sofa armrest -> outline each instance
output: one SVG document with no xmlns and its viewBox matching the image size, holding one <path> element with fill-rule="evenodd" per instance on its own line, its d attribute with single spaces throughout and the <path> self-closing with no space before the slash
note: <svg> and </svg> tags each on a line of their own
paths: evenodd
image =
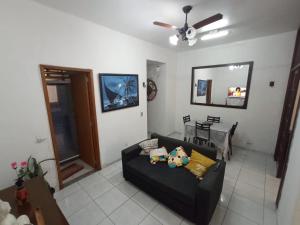
<svg viewBox="0 0 300 225">
<path fill-rule="evenodd" d="M 211 159 L 216 160 L 217 156 L 217 150 L 214 148 L 206 146 L 196 146 L 199 148 L 194 147 L 196 148 L 192 148 L 195 150 L 208 157 Z"/>
<path fill-rule="evenodd" d="M 123 176 L 126 180 L 127 178 L 127 170 L 126 163 L 132 159 L 138 157 L 141 150 L 142 150 L 138 143 L 123 150 L 122 151 L 121 153 L 122 157 L 122 162 Z"/>
<path fill-rule="evenodd" d="M 140 146 L 138 145 L 140 144 L 137 144 L 133 145 L 123 150 L 122 151 L 122 161 L 126 162 L 138 156 L 141 150 L 142 150 Z"/>
<path fill-rule="evenodd" d="M 219 160 L 216 164 L 209 169 L 205 175 L 203 180 L 199 182 L 196 195 L 196 212 L 197 222 L 202 225 L 208 225 L 216 207 L 220 197 L 222 191 L 226 164 L 223 160 Z"/>
</svg>

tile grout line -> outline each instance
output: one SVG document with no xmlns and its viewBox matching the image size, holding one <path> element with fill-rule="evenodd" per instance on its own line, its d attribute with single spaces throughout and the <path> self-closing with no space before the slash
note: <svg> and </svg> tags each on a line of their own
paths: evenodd
<svg viewBox="0 0 300 225">
<path fill-rule="evenodd" d="M 123 192 L 117 188 L 118 185 L 124 182 L 129 182 L 124 179 L 124 181 L 120 182 L 116 183 L 118 184 L 113 184 L 108 180 L 111 179 L 103 175 L 100 176 L 102 176 L 109 182 L 113 185 L 113 187 L 117 189 L 128 198 L 128 199 L 119 206 L 108 215 L 105 213 L 109 219 L 113 222 L 110 217 L 115 211 L 121 207 L 127 202 L 130 200 L 131 200 L 146 212 L 146 214 L 143 218 L 139 224 L 143 222 L 148 215 L 153 211 L 156 206 L 148 213 L 147 212 L 140 204 L 133 199 L 133 195 L 134 196 L 141 191 L 139 190 L 130 197 L 128 196 Z M 113 189 L 113 188 L 109 190 L 105 192 L 105 193 Z M 118 173 L 114 175 L 111 178 L 116 175 L 118 175 Z M 121 174 L 122 172 L 122 168 L 120 172 Z M 96 198 L 98 198 L 102 196 L 101 194 L 100 196 Z M 114 172 L 116 171 L 112 171 L 112 173 Z M 130 185 L 132 185 L 131 182 Z M 97 202 L 96 204 L 98 205 Z"/>
<path fill-rule="evenodd" d="M 143 210 L 147 213 L 146 214 L 143 218 L 139 224 L 143 222 L 146 218 L 147 216 L 151 214 L 151 213 L 159 204 L 159 203 L 151 210 L 148 212 L 136 201 L 133 198 L 136 194 L 140 192 L 140 190 L 139 190 L 134 194 L 130 197 L 128 196 L 116 187 L 121 183 L 126 181 L 124 178 L 124 181 L 114 184 L 109 181 L 110 178 L 106 177 L 113 173 L 117 171 L 118 167 L 116 170 L 114 170 L 110 173 L 105 176 L 106 175 L 99 174 L 100 171 L 95 173 L 98 176 L 103 178 L 112 185 L 112 188 L 111 188 L 95 198 L 95 199 L 87 192 L 82 184 L 81 185 L 79 180 L 75 184 L 79 186 L 79 191 L 82 191 L 87 194 L 91 201 L 92 202 L 103 212 L 106 217 L 101 221 L 99 225 L 107 218 L 114 224 L 116 224 L 111 220 L 110 215 L 111 215 L 118 209 L 124 205 L 124 204 L 130 200 L 131 200 L 136 204 Z M 103 195 L 109 191 L 110 191 L 114 188 L 115 188 L 127 197 L 128 199 L 119 206 L 109 214 L 106 213 L 98 204 L 95 200 Z M 71 214 L 66 218 L 69 218 L 83 209 L 78 209 L 80 210 L 77 210 Z M 67 197 L 70 196 L 76 192 L 78 192 L 76 191 L 72 193 L 71 193 L 65 197 L 62 201 Z M 88 205 L 90 202 L 84 205 L 84 206 Z M 122 172 L 122 168 L 120 172 L 121 174 Z M 112 176 L 118 175 L 118 173 Z M 159 221 L 158 221 L 159 223 L 161 222 Z"/>
<path fill-rule="evenodd" d="M 154 209 L 158 207 L 159 203 L 154 207 L 152 207 L 154 208 L 147 213 L 147 214 L 139 224 L 140 225 L 149 215 L 153 217 L 153 219 L 154 217 L 156 221 L 157 220 L 161 225 L 163 225 L 158 219 L 153 216 L 151 214 L 152 211 L 154 211 Z M 133 201 L 135 201 L 134 199 Z"/>
<path fill-rule="evenodd" d="M 112 185 L 112 188 L 111 188 L 95 198 L 95 199 L 91 197 L 89 193 L 82 187 L 83 186 L 79 184 L 83 190 L 83 191 L 87 193 L 91 199 L 95 204 L 97 207 L 98 208 L 104 213 L 105 216 L 106 214 L 106 218 L 103 219 L 100 223 L 99 225 L 107 218 L 108 220 L 109 218 L 110 222 L 115 225 L 115 223 L 111 220 L 110 215 L 115 211 L 129 200 L 130 199 L 128 199 L 117 208 L 114 210 L 109 214 L 106 213 L 99 205 L 95 200 L 98 198 L 99 198 L 103 195 L 109 191 L 110 191 L 114 188 L 118 188 L 108 180 L 111 178 L 108 178 L 105 176 L 101 174 L 99 174 L 100 171 L 96 173 L 97 175 L 98 176 L 103 178 Z M 110 173 L 113 173 L 117 170 L 114 170 Z M 110 174 L 109 172 L 108 176 Z M 125 195 L 124 192 L 123 194 Z M 126 197 L 128 197 L 127 195 Z"/>
<path fill-rule="evenodd" d="M 230 210 L 229 207 L 230 201 L 231 203 L 232 196 L 235 190 L 238 180 L 239 177 L 241 172 L 242 166 L 242 164 L 239 170 L 238 175 L 235 182 L 234 187 L 229 199 L 228 204 L 226 207 L 224 216 L 222 220 L 221 225 L 224 225 L 225 218 L 227 214 L 228 210 Z M 243 163 L 246 159 L 243 159 L 242 162 Z M 225 169 L 226 171 L 226 166 Z"/>
<path fill-rule="evenodd" d="M 82 191 L 87 194 L 90 199 L 97 207 L 98 208 L 103 212 L 105 216 L 111 220 L 104 210 L 101 208 L 95 200 L 95 199 L 91 197 L 91 196 L 85 189 L 81 183 L 80 185 L 80 181 L 77 181 L 76 184 L 78 185 L 80 189 L 77 191 Z M 100 197 L 107 192 L 111 190 L 116 186 L 114 185 L 107 179 L 107 178 L 100 174 L 98 173 L 100 172 L 95 172 L 97 173 L 93 173 L 96 174 L 98 176 L 103 178 L 110 183 L 113 187 L 110 189 L 101 194 L 101 195 L 97 196 L 98 199 Z M 71 214 L 66 218 L 69 218 L 77 213 L 81 210 L 82 210 L 82 208 L 78 210 L 77 210 Z M 72 193 L 67 196 L 62 200 L 60 201 L 63 201 L 66 197 L 70 196 L 76 192 L 74 192 Z M 88 202 L 87 204 L 83 205 L 85 206 L 89 204 Z M 112 171 L 111 173 L 112 173 L 116 171 Z M 103 222 L 104 218 L 103 220 L 100 222 Z"/>
<path fill-rule="evenodd" d="M 264 221 L 261 222 L 263 222 L 262 224 L 258 224 L 257 222 L 252 220 L 248 218 L 243 215 L 242 215 L 238 212 L 235 211 L 231 209 L 230 210 L 228 206 L 228 210 L 229 210 L 244 218 L 249 221 L 254 223 L 258 225 L 263 225 L 264 223 Z M 263 218 L 264 216 L 264 203 L 263 205 Z M 242 196 L 240 197 L 242 197 L 249 200 L 249 201 L 254 202 L 250 200 L 249 199 Z M 243 165 L 240 170 L 240 172 L 243 167 L 244 169 L 244 165 Z M 246 161 L 246 160 L 247 159 L 243 160 Z M 223 223 L 222 225 L 224 225 Z M 236 188 L 236 185 L 235 186 Z M 235 191 L 235 188 L 234 189 Z M 228 205 L 229 207 L 229 204 Z M 226 213 L 227 215 L 227 212 Z"/>
</svg>

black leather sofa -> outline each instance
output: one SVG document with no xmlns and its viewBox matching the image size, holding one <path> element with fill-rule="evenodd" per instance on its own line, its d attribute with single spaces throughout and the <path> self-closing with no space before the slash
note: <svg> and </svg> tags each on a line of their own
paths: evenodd
<svg viewBox="0 0 300 225">
<path fill-rule="evenodd" d="M 199 225 L 208 225 L 219 200 L 223 184 L 225 168 L 226 163 L 220 160 L 206 172 L 203 180 L 199 181 L 195 176 L 185 168 L 181 167 L 171 169 L 166 162 L 160 162 L 154 165 L 150 164 L 149 156 L 139 156 L 141 149 L 138 144 L 136 144 L 122 151 L 122 156 L 123 174 L 124 178 L 132 183 L 182 216 Z M 155 134 L 151 138 L 158 138 L 159 147 L 165 146 L 168 151 L 172 151 L 175 147 L 182 146 L 185 150 L 189 157 L 193 148 L 195 150 L 216 161 L 216 150 L 208 147 L 203 147 L 179 140 Z"/>
</svg>

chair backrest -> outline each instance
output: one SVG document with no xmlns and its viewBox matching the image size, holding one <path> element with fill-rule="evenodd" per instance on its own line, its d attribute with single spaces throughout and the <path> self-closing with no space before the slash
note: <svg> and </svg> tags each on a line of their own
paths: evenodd
<svg viewBox="0 0 300 225">
<path fill-rule="evenodd" d="M 189 122 L 191 121 L 190 116 L 191 115 L 186 115 L 188 116 L 183 116 L 183 121 L 184 123 Z"/>
<path fill-rule="evenodd" d="M 195 125 L 195 134 L 196 138 L 198 136 L 198 132 L 206 132 L 208 136 L 209 141 L 210 139 L 210 130 L 211 124 L 206 123 L 202 123 L 196 122 Z"/>
<path fill-rule="evenodd" d="M 208 114 L 207 119 L 207 121 L 215 123 L 220 123 L 220 117 L 209 116 Z"/>
<path fill-rule="evenodd" d="M 235 124 L 234 123 L 230 131 L 230 135 L 233 136 L 237 127 L 238 123 L 237 121 Z"/>
</svg>

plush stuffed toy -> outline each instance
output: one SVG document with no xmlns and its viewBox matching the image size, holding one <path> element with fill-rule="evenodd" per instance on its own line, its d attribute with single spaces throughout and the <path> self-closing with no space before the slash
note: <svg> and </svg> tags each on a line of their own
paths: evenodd
<svg viewBox="0 0 300 225">
<path fill-rule="evenodd" d="M 14 215 L 10 214 L 11 208 L 9 203 L 7 202 L 5 202 L 0 199 L 0 225 L 24 225 L 31 224 L 29 218 L 25 215 L 23 215 L 19 217 L 16 219 Z"/>
<path fill-rule="evenodd" d="M 176 148 L 169 153 L 168 162 L 168 166 L 171 168 L 179 167 L 185 165 L 189 163 L 190 159 L 185 152 L 182 146 Z"/>
</svg>

